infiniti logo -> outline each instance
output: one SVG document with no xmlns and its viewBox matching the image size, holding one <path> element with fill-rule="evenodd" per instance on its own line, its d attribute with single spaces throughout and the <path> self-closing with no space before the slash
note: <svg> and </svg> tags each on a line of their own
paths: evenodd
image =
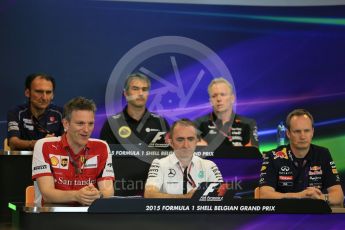
<svg viewBox="0 0 345 230">
<path fill-rule="evenodd" d="M 282 166 L 281 169 L 281 171 L 285 171 L 286 172 L 290 170 L 291 169 L 287 166 Z"/>
</svg>

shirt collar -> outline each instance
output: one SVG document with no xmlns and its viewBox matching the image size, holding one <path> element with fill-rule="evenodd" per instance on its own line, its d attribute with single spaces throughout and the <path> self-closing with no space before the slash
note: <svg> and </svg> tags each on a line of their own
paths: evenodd
<svg viewBox="0 0 345 230">
<path fill-rule="evenodd" d="M 303 159 L 307 160 L 309 162 L 311 159 L 311 154 L 312 156 L 311 152 L 313 147 L 312 144 L 311 144 L 308 152 L 304 158 Z M 295 156 L 291 149 L 291 147 L 289 143 L 287 146 L 287 153 L 291 152 L 289 153 L 291 153 L 292 160 L 295 161 L 297 157 Z"/>
<path fill-rule="evenodd" d="M 61 141 L 63 149 L 67 149 L 68 151 L 72 151 L 69 145 L 67 140 L 67 136 L 65 132 L 61 137 Z M 86 145 L 83 149 L 84 152 L 87 148 L 89 150 L 91 146 L 90 142 L 88 141 Z M 78 152 L 77 154 L 79 154 Z"/>
<path fill-rule="evenodd" d="M 39 119 L 46 116 L 48 112 L 51 108 L 52 104 L 49 104 L 48 106 L 44 111 L 37 119 Z M 31 109 L 30 101 L 28 101 L 27 104 L 28 111 L 30 116 L 33 116 Z"/>
<path fill-rule="evenodd" d="M 171 153 L 171 160 L 173 164 L 173 165 L 177 165 L 181 166 L 181 165 L 178 159 L 175 154 L 174 152 L 172 155 Z M 190 164 L 193 165 L 195 165 L 196 158 L 194 154 L 193 155 L 193 156 Z"/>
<path fill-rule="evenodd" d="M 130 121 L 128 120 L 136 122 L 140 122 L 147 112 L 148 111 L 146 107 L 145 110 L 145 111 L 143 115 L 139 121 L 138 121 L 134 119 L 129 115 L 127 111 L 128 107 L 129 106 L 125 106 L 125 107 L 122 112 L 123 112 L 124 117 L 126 121 Z"/>
<path fill-rule="evenodd" d="M 210 117 L 209 119 L 217 124 L 217 125 L 222 124 L 222 121 L 218 119 L 217 115 L 213 112 L 211 114 L 210 112 Z M 236 114 L 233 112 L 232 111 L 230 118 L 230 120 L 228 121 L 232 122 L 236 119 L 237 115 L 238 114 Z"/>
</svg>

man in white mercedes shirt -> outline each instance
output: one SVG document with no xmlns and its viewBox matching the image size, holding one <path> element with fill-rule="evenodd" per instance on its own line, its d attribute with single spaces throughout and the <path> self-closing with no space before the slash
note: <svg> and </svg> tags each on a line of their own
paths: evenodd
<svg viewBox="0 0 345 230">
<path fill-rule="evenodd" d="M 155 159 L 152 163 L 148 174 L 148 178 L 145 187 L 144 198 L 191 198 L 199 184 L 203 182 L 223 182 L 222 176 L 218 168 L 215 163 L 209 160 L 206 160 L 194 155 L 196 145 L 199 139 L 196 127 L 193 122 L 187 119 L 182 119 L 175 122 L 172 127 L 170 133 L 170 144 L 174 151 L 174 153 L 162 159 Z"/>
</svg>

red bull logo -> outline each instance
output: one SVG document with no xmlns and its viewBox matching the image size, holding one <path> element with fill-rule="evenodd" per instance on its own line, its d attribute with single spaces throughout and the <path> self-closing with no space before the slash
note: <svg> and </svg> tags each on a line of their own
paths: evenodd
<svg viewBox="0 0 345 230">
<path fill-rule="evenodd" d="M 284 148 L 280 151 L 274 152 L 273 151 L 274 159 L 280 158 L 284 159 L 288 159 L 288 157 L 287 153 L 286 148 Z"/>
</svg>

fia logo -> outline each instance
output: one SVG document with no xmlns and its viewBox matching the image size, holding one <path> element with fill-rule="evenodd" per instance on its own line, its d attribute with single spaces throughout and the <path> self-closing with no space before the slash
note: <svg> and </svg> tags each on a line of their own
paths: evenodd
<svg viewBox="0 0 345 230">
<path fill-rule="evenodd" d="M 208 187 L 205 192 L 204 192 L 202 196 L 209 196 L 207 195 L 215 191 L 215 188 L 220 184 L 218 183 L 210 183 Z"/>
<path fill-rule="evenodd" d="M 223 197 L 227 189 L 227 187 L 224 183 L 225 186 L 222 186 L 221 183 L 210 183 L 207 188 L 203 194 L 200 198 L 199 201 L 222 201 L 223 199 Z M 220 190 L 217 189 L 219 188 Z"/>
</svg>

